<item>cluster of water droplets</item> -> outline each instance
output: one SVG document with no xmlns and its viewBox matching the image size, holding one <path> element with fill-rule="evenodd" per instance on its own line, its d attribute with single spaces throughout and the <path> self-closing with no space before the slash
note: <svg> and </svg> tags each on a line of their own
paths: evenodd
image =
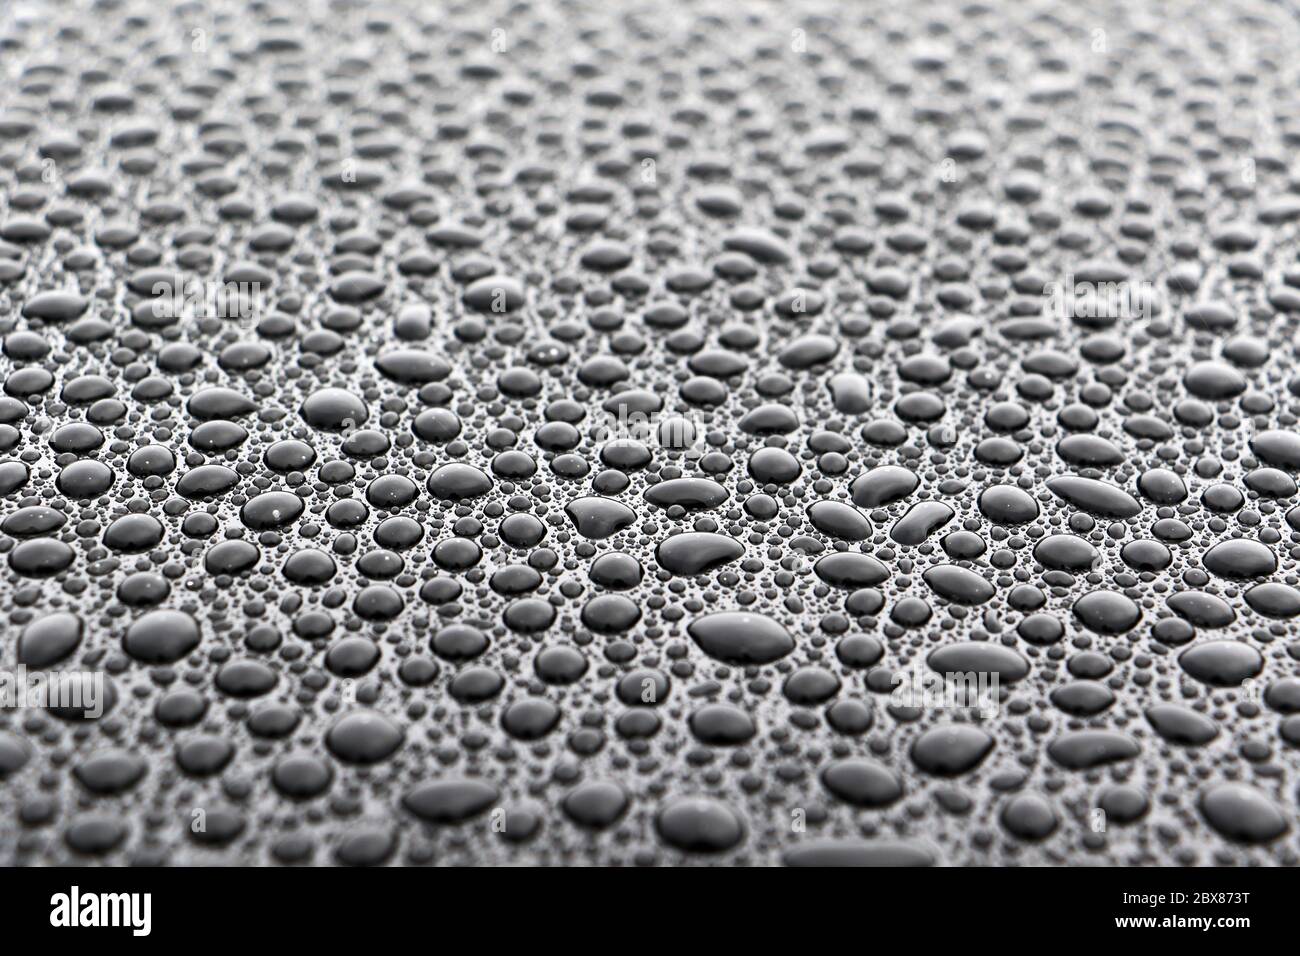
<svg viewBox="0 0 1300 956">
<path fill-rule="evenodd" d="M 502 2 L 403 4 L 86 1 L 13 4 L 0 22 L 0 382 L 0 666 L 105 682 L 100 717 L 68 704 L 0 709 L 0 856 L 11 862 L 732 862 L 736 863 L 1295 862 L 1300 618 L 1300 375 L 1295 374 L 1300 188 L 1288 160 L 1300 140 L 1295 21 L 1267 2 L 852 4 Z M 898 676 L 917 670 L 994 678 L 996 711 L 898 703 Z M 1054 305 L 1048 288 L 1065 280 L 1125 294 Z"/>
</svg>

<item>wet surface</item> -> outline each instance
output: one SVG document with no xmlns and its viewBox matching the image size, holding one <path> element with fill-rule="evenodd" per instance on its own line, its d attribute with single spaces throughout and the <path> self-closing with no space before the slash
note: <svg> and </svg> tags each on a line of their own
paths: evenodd
<svg viewBox="0 0 1300 956">
<path fill-rule="evenodd" d="M 1295 862 L 1300 710 L 1300 376 L 1295 372 L 1300 188 L 1289 159 L 1300 140 L 1296 17 L 1282 3 L 1061 3 L 536 3 L 14 2 L 0 19 L 0 665 L 49 678 L 44 701 L 0 708 L 0 860 L 16 863 L 1218 864 Z M 985 689 L 979 700 L 899 699 L 902 678 L 964 674 Z"/>
</svg>

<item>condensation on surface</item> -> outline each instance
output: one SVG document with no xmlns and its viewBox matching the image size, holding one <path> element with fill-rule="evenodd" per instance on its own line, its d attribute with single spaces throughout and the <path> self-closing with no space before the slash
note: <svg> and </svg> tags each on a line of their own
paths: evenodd
<svg viewBox="0 0 1300 956">
<path fill-rule="evenodd" d="M 53 694 L 82 689 L 100 703 L 0 699 L 0 860 L 14 863 L 1035 864 L 1294 864 L 1300 716 L 1298 261 L 1299 28 L 1283 3 L 673 3 L 15 2 L 0 17 L 0 681 L 48 677 Z M 899 700 L 899 682 L 958 675 L 982 689 L 979 700 Z"/>
</svg>

